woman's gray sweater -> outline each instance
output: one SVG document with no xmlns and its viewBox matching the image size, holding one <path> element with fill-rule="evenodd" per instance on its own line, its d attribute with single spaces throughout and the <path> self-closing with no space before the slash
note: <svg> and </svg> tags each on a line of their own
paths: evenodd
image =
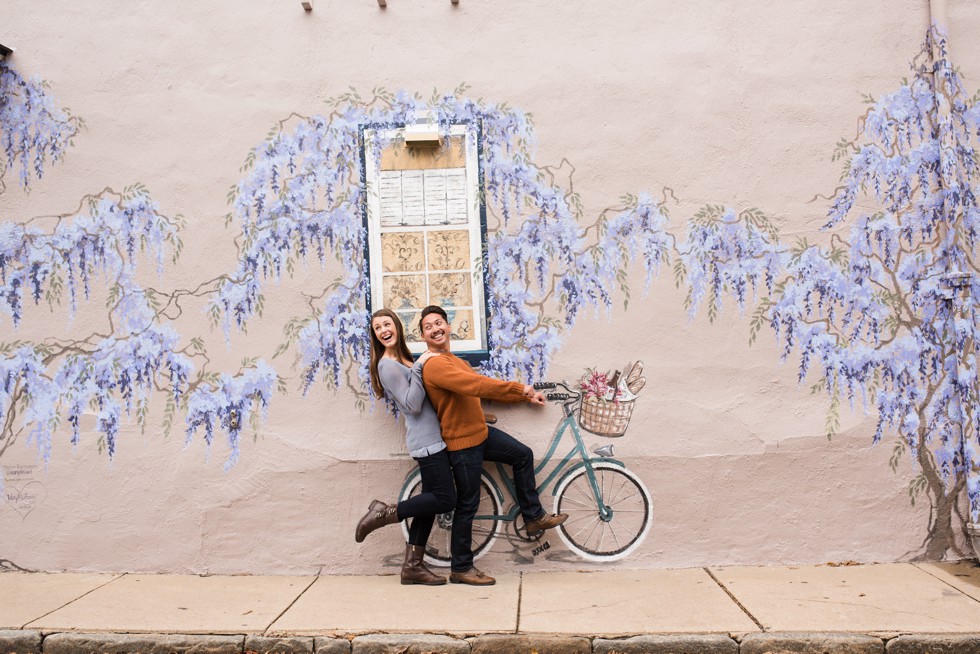
<svg viewBox="0 0 980 654">
<path fill-rule="evenodd" d="M 422 378 L 422 364 L 418 363 L 410 368 L 393 359 L 385 357 L 378 361 L 378 373 L 380 381 L 385 390 L 405 416 L 406 428 L 406 446 L 412 456 L 417 457 L 428 455 L 444 449 L 438 417 L 426 395 Z"/>
</svg>

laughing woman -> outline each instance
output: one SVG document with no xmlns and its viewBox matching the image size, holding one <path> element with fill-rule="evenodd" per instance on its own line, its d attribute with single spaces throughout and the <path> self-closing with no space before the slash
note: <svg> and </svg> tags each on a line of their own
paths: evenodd
<svg viewBox="0 0 980 654">
<path fill-rule="evenodd" d="M 402 324 L 396 313 L 382 308 L 372 315 L 370 373 L 372 387 L 378 398 L 387 393 L 405 416 L 407 449 L 421 469 L 422 493 L 393 506 L 374 500 L 356 528 L 355 541 L 362 542 L 367 535 L 379 527 L 412 518 L 401 577 L 401 584 L 441 585 L 446 583 L 446 578 L 435 574 L 424 565 L 423 558 L 426 544 L 436 515 L 455 509 L 456 494 L 446 446 L 442 439 L 438 418 L 426 395 L 422 381 L 422 366 L 434 354 L 426 352 L 414 363 L 406 343 Z"/>
</svg>

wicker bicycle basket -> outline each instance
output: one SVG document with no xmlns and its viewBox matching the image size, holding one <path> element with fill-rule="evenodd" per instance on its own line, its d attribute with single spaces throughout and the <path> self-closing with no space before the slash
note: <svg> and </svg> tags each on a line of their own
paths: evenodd
<svg viewBox="0 0 980 654">
<path fill-rule="evenodd" d="M 619 437 L 624 434 L 629 423 L 635 400 L 623 400 L 616 402 L 591 396 L 582 399 L 580 407 L 580 425 L 590 432 L 600 436 L 609 437 Z"/>
</svg>

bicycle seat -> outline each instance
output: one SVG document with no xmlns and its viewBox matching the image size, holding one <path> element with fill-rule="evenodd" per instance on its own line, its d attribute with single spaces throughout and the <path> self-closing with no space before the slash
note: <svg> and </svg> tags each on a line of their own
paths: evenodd
<svg viewBox="0 0 980 654">
<path fill-rule="evenodd" d="M 492 425 L 496 423 L 497 422 L 497 418 L 495 414 L 489 413 L 485 413 L 485 420 L 486 424 Z"/>
</svg>

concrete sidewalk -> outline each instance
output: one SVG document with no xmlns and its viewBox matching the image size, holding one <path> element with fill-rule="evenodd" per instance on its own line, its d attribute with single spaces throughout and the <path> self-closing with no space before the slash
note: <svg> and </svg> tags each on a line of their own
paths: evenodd
<svg viewBox="0 0 980 654">
<path fill-rule="evenodd" d="M 228 652 L 349 652 L 408 651 L 431 652 L 522 651 L 626 652 L 949 652 L 980 653 L 980 569 L 972 562 L 836 566 L 740 567 L 663 570 L 622 570 L 497 574 L 497 586 L 480 588 L 456 585 L 436 587 L 402 586 L 396 576 L 328 576 L 310 577 L 36 573 L 0 572 L 0 653 L 66 654 L 93 651 L 132 652 L 141 651 L 178 652 L 229 647 Z"/>
</svg>

